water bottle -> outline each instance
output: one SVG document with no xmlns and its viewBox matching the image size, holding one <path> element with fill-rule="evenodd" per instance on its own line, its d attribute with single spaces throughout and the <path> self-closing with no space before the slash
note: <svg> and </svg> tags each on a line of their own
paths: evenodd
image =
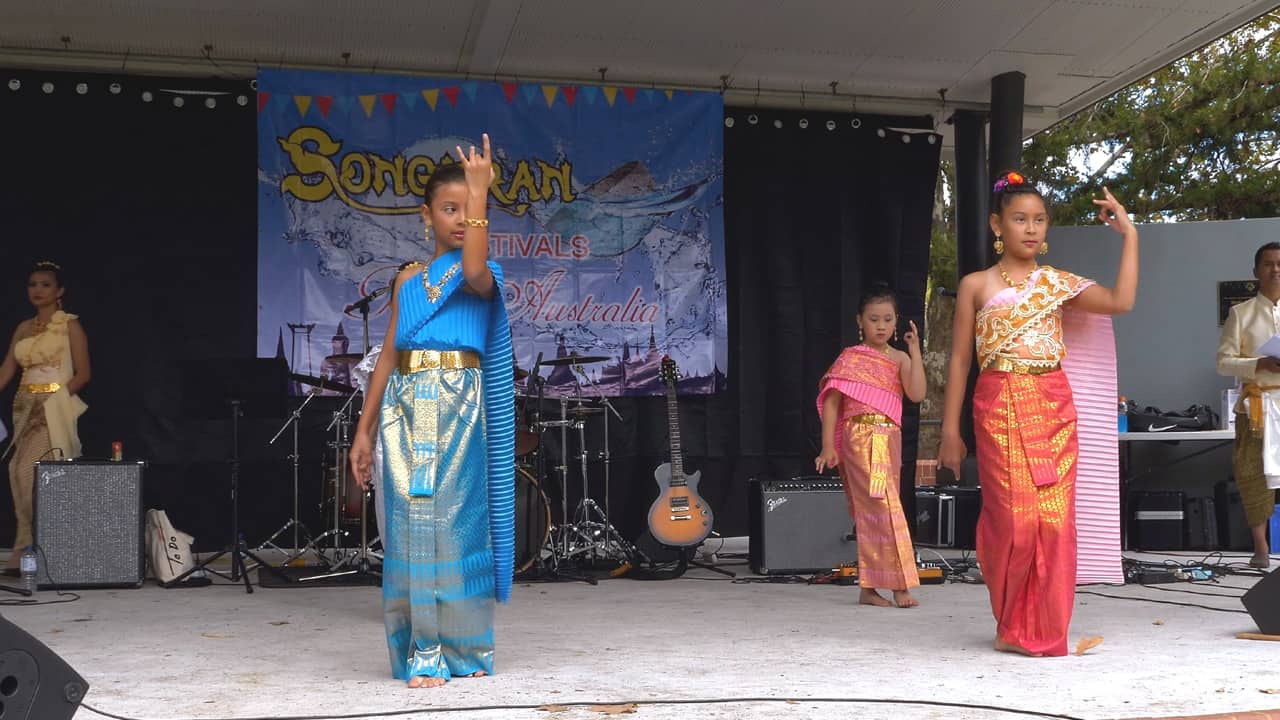
<svg viewBox="0 0 1280 720">
<path fill-rule="evenodd" d="M 1122 433 L 1128 432 L 1127 399 L 1124 396 L 1120 396 L 1118 400 L 1118 431 Z"/>
<path fill-rule="evenodd" d="M 23 552 L 20 562 L 21 586 L 26 590 L 33 592 L 37 589 L 38 559 L 35 551 L 32 546 L 27 546 Z"/>
</svg>

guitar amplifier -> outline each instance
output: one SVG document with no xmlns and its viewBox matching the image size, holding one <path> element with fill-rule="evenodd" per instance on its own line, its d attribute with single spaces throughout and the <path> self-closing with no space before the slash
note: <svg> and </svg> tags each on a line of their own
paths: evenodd
<svg viewBox="0 0 1280 720">
<path fill-rule="evenodd" d="M 751 569 L 759 575 L 785 575 L 824 573 L 857 560 L 857 549 L 841 479 L 824 476 L 809 476 L 780 481 L 752 479 L 750 483 L 749 514 L 750 527 L 749 556 Z"/>
<path fill-rule="evenodd" d="M 1137 550 L 1180 550 L 1184 549 L 1185 533 L 1184 525 L 1186 512 L 1185 493 L 1176 491 L 1130 491 L 1128 504 L 1131 511 L 1128 534 L 1130 548 Z"/>
<path fill-rule="evenodd" d="M 38 585 L 41 589 L 124 587 L 140 587 L 145 579 L 143 502 L 142 493 L 144 462 L 44 461 L 36 463 L 35 472 L 33 534 L 40 562 Z"/>
<path fill-rule="evenodd" d="M 981 490 L 976 487 L 941 486 L 916 487 L 916 522 L 914 540 L 916 545 L 971 550 L 976 549 L 976 530 L 981 508 Z"/>
</svg>

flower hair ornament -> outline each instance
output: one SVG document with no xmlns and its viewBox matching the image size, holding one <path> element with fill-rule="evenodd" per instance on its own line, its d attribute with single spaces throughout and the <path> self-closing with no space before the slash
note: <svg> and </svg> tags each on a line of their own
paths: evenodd
<svg viewBox="0 0 1280 720">
<path fill-rule="evenodd" d="M 1013 185 L 1022 185 L 1026 183 L 1024 176 L 1016 172 L 1010 172 L 998 179 L 993 186 L 993 193 L 999 193 Z"/>
<path fill-rule="evenodd" d="M 45 260 L 36 262 L 34 266 L 37 269 L 49 269 L 57 271 L 61 271 L 63 269 L 59 265 L 51 261 Z"/>
</svg>

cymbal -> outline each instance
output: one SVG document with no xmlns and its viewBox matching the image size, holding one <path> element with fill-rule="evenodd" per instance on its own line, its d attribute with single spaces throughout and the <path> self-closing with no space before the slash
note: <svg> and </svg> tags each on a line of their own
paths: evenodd
<svg viewBox="0 0 1280 720">
<path fill-rule="evenodd" d="M 606 410 L 602 407 L 586 406 L 574 406 L 568 408 L 566 412 L 566 417 L 582 417 L 599 414 L 603 414 Z"/>
<path fill-rule="evenodd" d="M 362 360 L 364 356 L 359 353 L 344 353 L 327 356 L 324 360 L 328 361 L 347 361 L 358 362 Z"/>
<path fill-rule="evenodd" d="M 593 356 L 579 355 L 572 353 L 565 357 L 542 361 L 542 365 L 551 367 L 564 366 L 579 365 L 592 363 L 605 362 L 610 359 L 606 356 Z"/>
<path fill-rule="evenodd" d="M 518 368 L 516 368 L 514 372 L 514 380 L 517 381 L 525 379 L 529 376 L 529 372 Z"/>
<path fill-rule="evenodd" d="M 291 373 L 289 377 L 297 382 L 317 388 L 328 390 L 332 390 L 344 393 L 352 393 L 356 392 L 356 388 L 350 386 L 336 381 L 303 374 Z"/>
</svg>

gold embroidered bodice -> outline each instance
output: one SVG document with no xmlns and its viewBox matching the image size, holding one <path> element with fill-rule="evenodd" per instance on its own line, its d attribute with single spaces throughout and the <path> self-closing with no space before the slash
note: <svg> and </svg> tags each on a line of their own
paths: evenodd
<svg viewBox="0 0 1280 720">
<path fill-rule="evenodd" d="M 1061 362 L 1066 354 L 1062 332 L 1062 305 L 1095 283 L 1090 280 L 1047 266 L 1042 266 L 1033 272 L 1022 287 L 1010 287 L 996 294 L 976 315 L 975 333 L 979 367 L 986 368 L 999 357 L 1015 359 L 1034 366 L 1051 367 Z"/>
<path fill-rule="evenodd" d="M 39 333 L 18 341 L 14 347 L 15 359 L 23 369 L 21 384 L 67 383 L 74 375 L 67 324 L 78 317 L 59 310 L 53 315 L 45 329 Z"/>
</svg>

